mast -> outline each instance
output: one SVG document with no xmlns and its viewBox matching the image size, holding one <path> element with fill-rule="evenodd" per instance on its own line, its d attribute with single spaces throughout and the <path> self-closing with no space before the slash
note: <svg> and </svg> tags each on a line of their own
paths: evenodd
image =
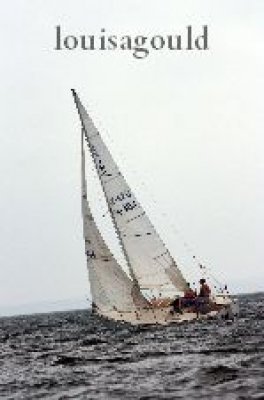
<svg viewBox="0 0 264 400">
<path fill-rule="evenodd" d="M 121 236 L 120 231 L 116 223 L 115 219 L 113 215 L 113 212 L 107 200 L 107 198 L 105 190 L 103 186 L 101 184 L 101 187 L 105 197 L 107 205 L 107 208 L 109 212 L 118 240 L 120 246 L 128 266 L 131 277 L 133 280 L 135 286 L 139 288 L 139 284 L 132 267 L 126 250 L 123 243 Z M 82 132 L 85 136 L 88 147 L 93 158 L 94 158 L 93 154 L 86 129 L 81 113 L 79 108 L 78 99 L 77 95 L 74 89 L 71 89 L 75 104 L 81 122 L 82 128 Z M 82 135 L 82 144 L 83 142 L 83 134 Z M 96 169 L 98 176 L 99 176 L 98 172 Z"/>
</svg>

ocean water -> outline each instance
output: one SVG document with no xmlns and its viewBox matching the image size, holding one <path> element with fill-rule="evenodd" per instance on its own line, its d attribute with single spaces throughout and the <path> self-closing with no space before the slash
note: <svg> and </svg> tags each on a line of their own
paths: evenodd
<svg viewBox="0 0 264 400">
<path fill-rule="evenodd" d="M 223 321 L 207 321 L 164 327 L 134 327 L 105 321 L 93 315 L 88 311 L 76 311 L 3 318 L 0 319 L 0 399 L 234 399 L 264 399 L 264 294 L 239 296 L 241 311 L 240 316 L 234 323 Z"/>
</svg>

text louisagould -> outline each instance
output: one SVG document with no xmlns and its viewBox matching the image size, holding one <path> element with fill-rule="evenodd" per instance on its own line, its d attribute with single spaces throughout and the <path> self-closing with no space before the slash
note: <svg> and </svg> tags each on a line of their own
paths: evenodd
<svg viewBox="0 0 264 400">
<path fill-rule="evenodd" d="M 116 50 L 127 51 L 131 51 L 134 57 L 138 59 L 143 59 L 147 57 L 152 50 L 157 51 L 161 50 L 176 51 L 192 51 L 194 50 L 199 51 L 208 50 L 208 25 L 203 25 L 199 30 L 195 30 L 192 25 L 187 26 L 181 34 L 159 34 L 151 36 L 141 35 L 134 36 L 126 34 L 122 35 L 112 34 L 108 34 L 105 29 L 101 29 L 98 35 L 92 34 L 69 34 L 65 33 L 60 25 L 55 27 L 56 33 L 56 41 L 55 50 L 66 51 L 64 50 L 72 51 L 76 49 L 90 51 L 111 51 Z"/>
</svg>

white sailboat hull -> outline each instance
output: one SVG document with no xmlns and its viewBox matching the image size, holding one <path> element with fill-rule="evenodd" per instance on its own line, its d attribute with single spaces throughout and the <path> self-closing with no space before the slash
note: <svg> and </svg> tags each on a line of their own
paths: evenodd
<svg viewBox="0 0 264 400">
<path fill-rule="evenodd" d="M 132 325 L 168 325 L 176 323 L 191 322 L 191 321 L 215 318 L 234 319 L 237 314 L 238 310 L 234 308 L 234 304 L 232 303 L 225 306 L 218 310 L 214 310 L 204 314 L 193 312 L 183 311 L 182 313 L 178 313 L 172 312 L 172 307 L 156 308 L 150 308 L 148 309 L 144 308 L 140 309 L 139 307 L 136 311 L 119 311 L 115 310 L 107 311 L 103 311 L 97 310 L 95 313 L 102 317 L 119 322 L 129 323 Z"/>
</svg>

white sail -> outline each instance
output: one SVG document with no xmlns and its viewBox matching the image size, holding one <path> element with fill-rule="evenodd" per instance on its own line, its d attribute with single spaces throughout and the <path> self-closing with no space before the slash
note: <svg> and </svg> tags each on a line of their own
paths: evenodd
<svg viewBox="0 0 264 400">
<path fill-rule="evenodd" d="M 141 289 L 152 290 L 159 293 L 164 293 L 174 290 L 183 291 L 186 287 L 186 282 L 175 261 L 164 244 L 142 207 L 129 187 L 114 161 L 95 126 L 84 108 L 75 92 L 73 91 L 76 104 L 80 117 L 86 138 L 89 147 L 113 218 L 126 254 L 128 261 L 133 272 L 132 277 L 135 277 L 139 284 Z"/>
<path fill-rule="evenodd" d="M 85 175 L 85 156 L 82 139 L 82 202 L 83 224 L 83 228 L 85 243 L 85 250 L 87 261 L 92 298 L 99 310 L 105 313 L 112 310 L 127 311 L 132 311 L 136 309 L 138 305 L 146 305 L 147 303 L 142 295 L 134 290 L 132 281 L 128 277 L 119 265 L 111 253 L 100 233 L 93 218 L 87 199 L 87 187 Z"/>
</svg>

